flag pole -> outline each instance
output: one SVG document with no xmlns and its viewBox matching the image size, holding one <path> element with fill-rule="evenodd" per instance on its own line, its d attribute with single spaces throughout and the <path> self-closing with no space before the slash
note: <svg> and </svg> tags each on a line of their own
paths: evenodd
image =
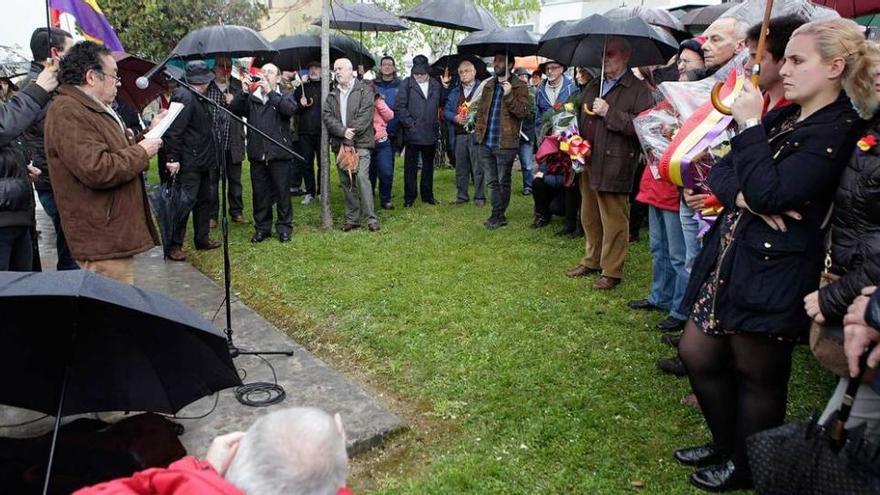
<svg viewBox="0 0 880 495">
<path fill-rule="evenodd" d="M 46 24 L 47 30 L 46 34 L 47 38 L 47 47 L 49 47 L 49 51 L 51 51 L 51 32 L 52 28 L 51 13 L 51 0 L 46 0 Z M 46 63 L 46 67 L 50 67 L 54 64 L 54 60 L 50 57 L 48 57 Z"/>
</svg>

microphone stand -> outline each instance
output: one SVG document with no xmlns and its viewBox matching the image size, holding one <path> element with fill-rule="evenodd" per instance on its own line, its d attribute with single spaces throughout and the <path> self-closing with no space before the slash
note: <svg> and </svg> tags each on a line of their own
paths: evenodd
<svg viewBox="0 0 880 495">
<path fill-rule="evenodd" d="M 221 191 L 221 208 L 220 212 L 224 274 L 224 283 L 226 314 L 226 325 L 225 332 L 229 351 L 232 358 L 242 355 L 281 355 L 292 356 L 294 351 L 245 351 L 236 347 L 233 340 L 233 334 L 231 310 L 231 266 L 229 254 L 228 241 L 227 180 L 226 149 L 220 151 L 219 156 Z M 247 122 L 226 108 L 200 92 L 180 78 L 166 70 L 165 75 L 182 87 L 186 88 L 200 100 L 220 110 L 232 119 L 230 125 L 236 122 L 261 136 L 296 158 L 303 160 L 303 157 Z M 218 148 L 224 144 L 218 139 Z"/>
</svg>

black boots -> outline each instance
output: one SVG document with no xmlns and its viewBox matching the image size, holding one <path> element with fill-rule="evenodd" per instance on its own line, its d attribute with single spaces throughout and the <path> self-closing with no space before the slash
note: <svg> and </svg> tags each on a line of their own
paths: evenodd
<svg viewBox="0 0 880 495">
<path fill-rule="evenodd" d="M 674 458 L 682 465 L 702 467 L 690 475 L 689 480 L 691 484 L 705 491 L 714 492 L 722 492 L 752 488 L 752 482 L 747 466 L 737 467 L 729 455 L 716 450 L 713 445 L 710 443 L 702 446 L 679 449 L 674 452 Z"/>
<path fill-rule="evenodd" d="M 723 463 L 707 467 L 699 470 L 691 474 L 689 480 L 691 484 L 705 491 L 712 492 L 725 492 L 729 491 L 749 489 L 754 488 L 747 467 L 737 467 L 731 459 Z"/>
<path fill-rule="evenodd" d="M 716 451 L 712 443 L 706 445 L 681 449 L 674 451 L 674 456 L 675 460 L 684 465 L 702 467 L 720 463 L 727 457 L 721 453 Z"/>
</svg>

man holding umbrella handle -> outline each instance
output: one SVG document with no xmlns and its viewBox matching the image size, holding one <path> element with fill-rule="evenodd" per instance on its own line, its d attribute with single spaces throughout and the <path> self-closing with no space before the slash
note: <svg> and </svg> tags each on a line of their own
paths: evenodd
<svg viewBox="0 0 880 495">
<path fill-rule="evenodd" d="M 634 117 L 652 105 L 651 90 L 628 70 L 632 50 L 627 40 L 619 37 L 607 37 L 603 61 L 604 77 L 592 81 L 582 90 L 583 100 L 578 116 L 580 135 L 592 145 L 592 153 L 585 170 L 580 174 L 579 185 L 581 192 L 581 218 L 586 237 L 585 255 L 578 266 L 567 272 L 569 277 L 579 277 L 601 272 L 601 277 L 592 285 L 596 289 L 603 290 L 612 289 L 620 283 L 628 244 L 629 220 L 629 198 L 640 154 L 640 148 L 632 122 Z"/>
</svg>

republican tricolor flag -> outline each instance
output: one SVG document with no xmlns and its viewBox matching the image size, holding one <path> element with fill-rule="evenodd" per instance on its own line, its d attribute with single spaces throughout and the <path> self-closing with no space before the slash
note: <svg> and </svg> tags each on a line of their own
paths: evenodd
<svg viewBox="0 0 880 495">
<path fill-rule="evenodd" d="M 98 5 L 97 0 L 49 0 L 50 8 L 66 13 L 75 18 L 83 36 L 87 39 L 104 45 L 112 51 L 125 51 L 117 35 Z"/>
</svg>

